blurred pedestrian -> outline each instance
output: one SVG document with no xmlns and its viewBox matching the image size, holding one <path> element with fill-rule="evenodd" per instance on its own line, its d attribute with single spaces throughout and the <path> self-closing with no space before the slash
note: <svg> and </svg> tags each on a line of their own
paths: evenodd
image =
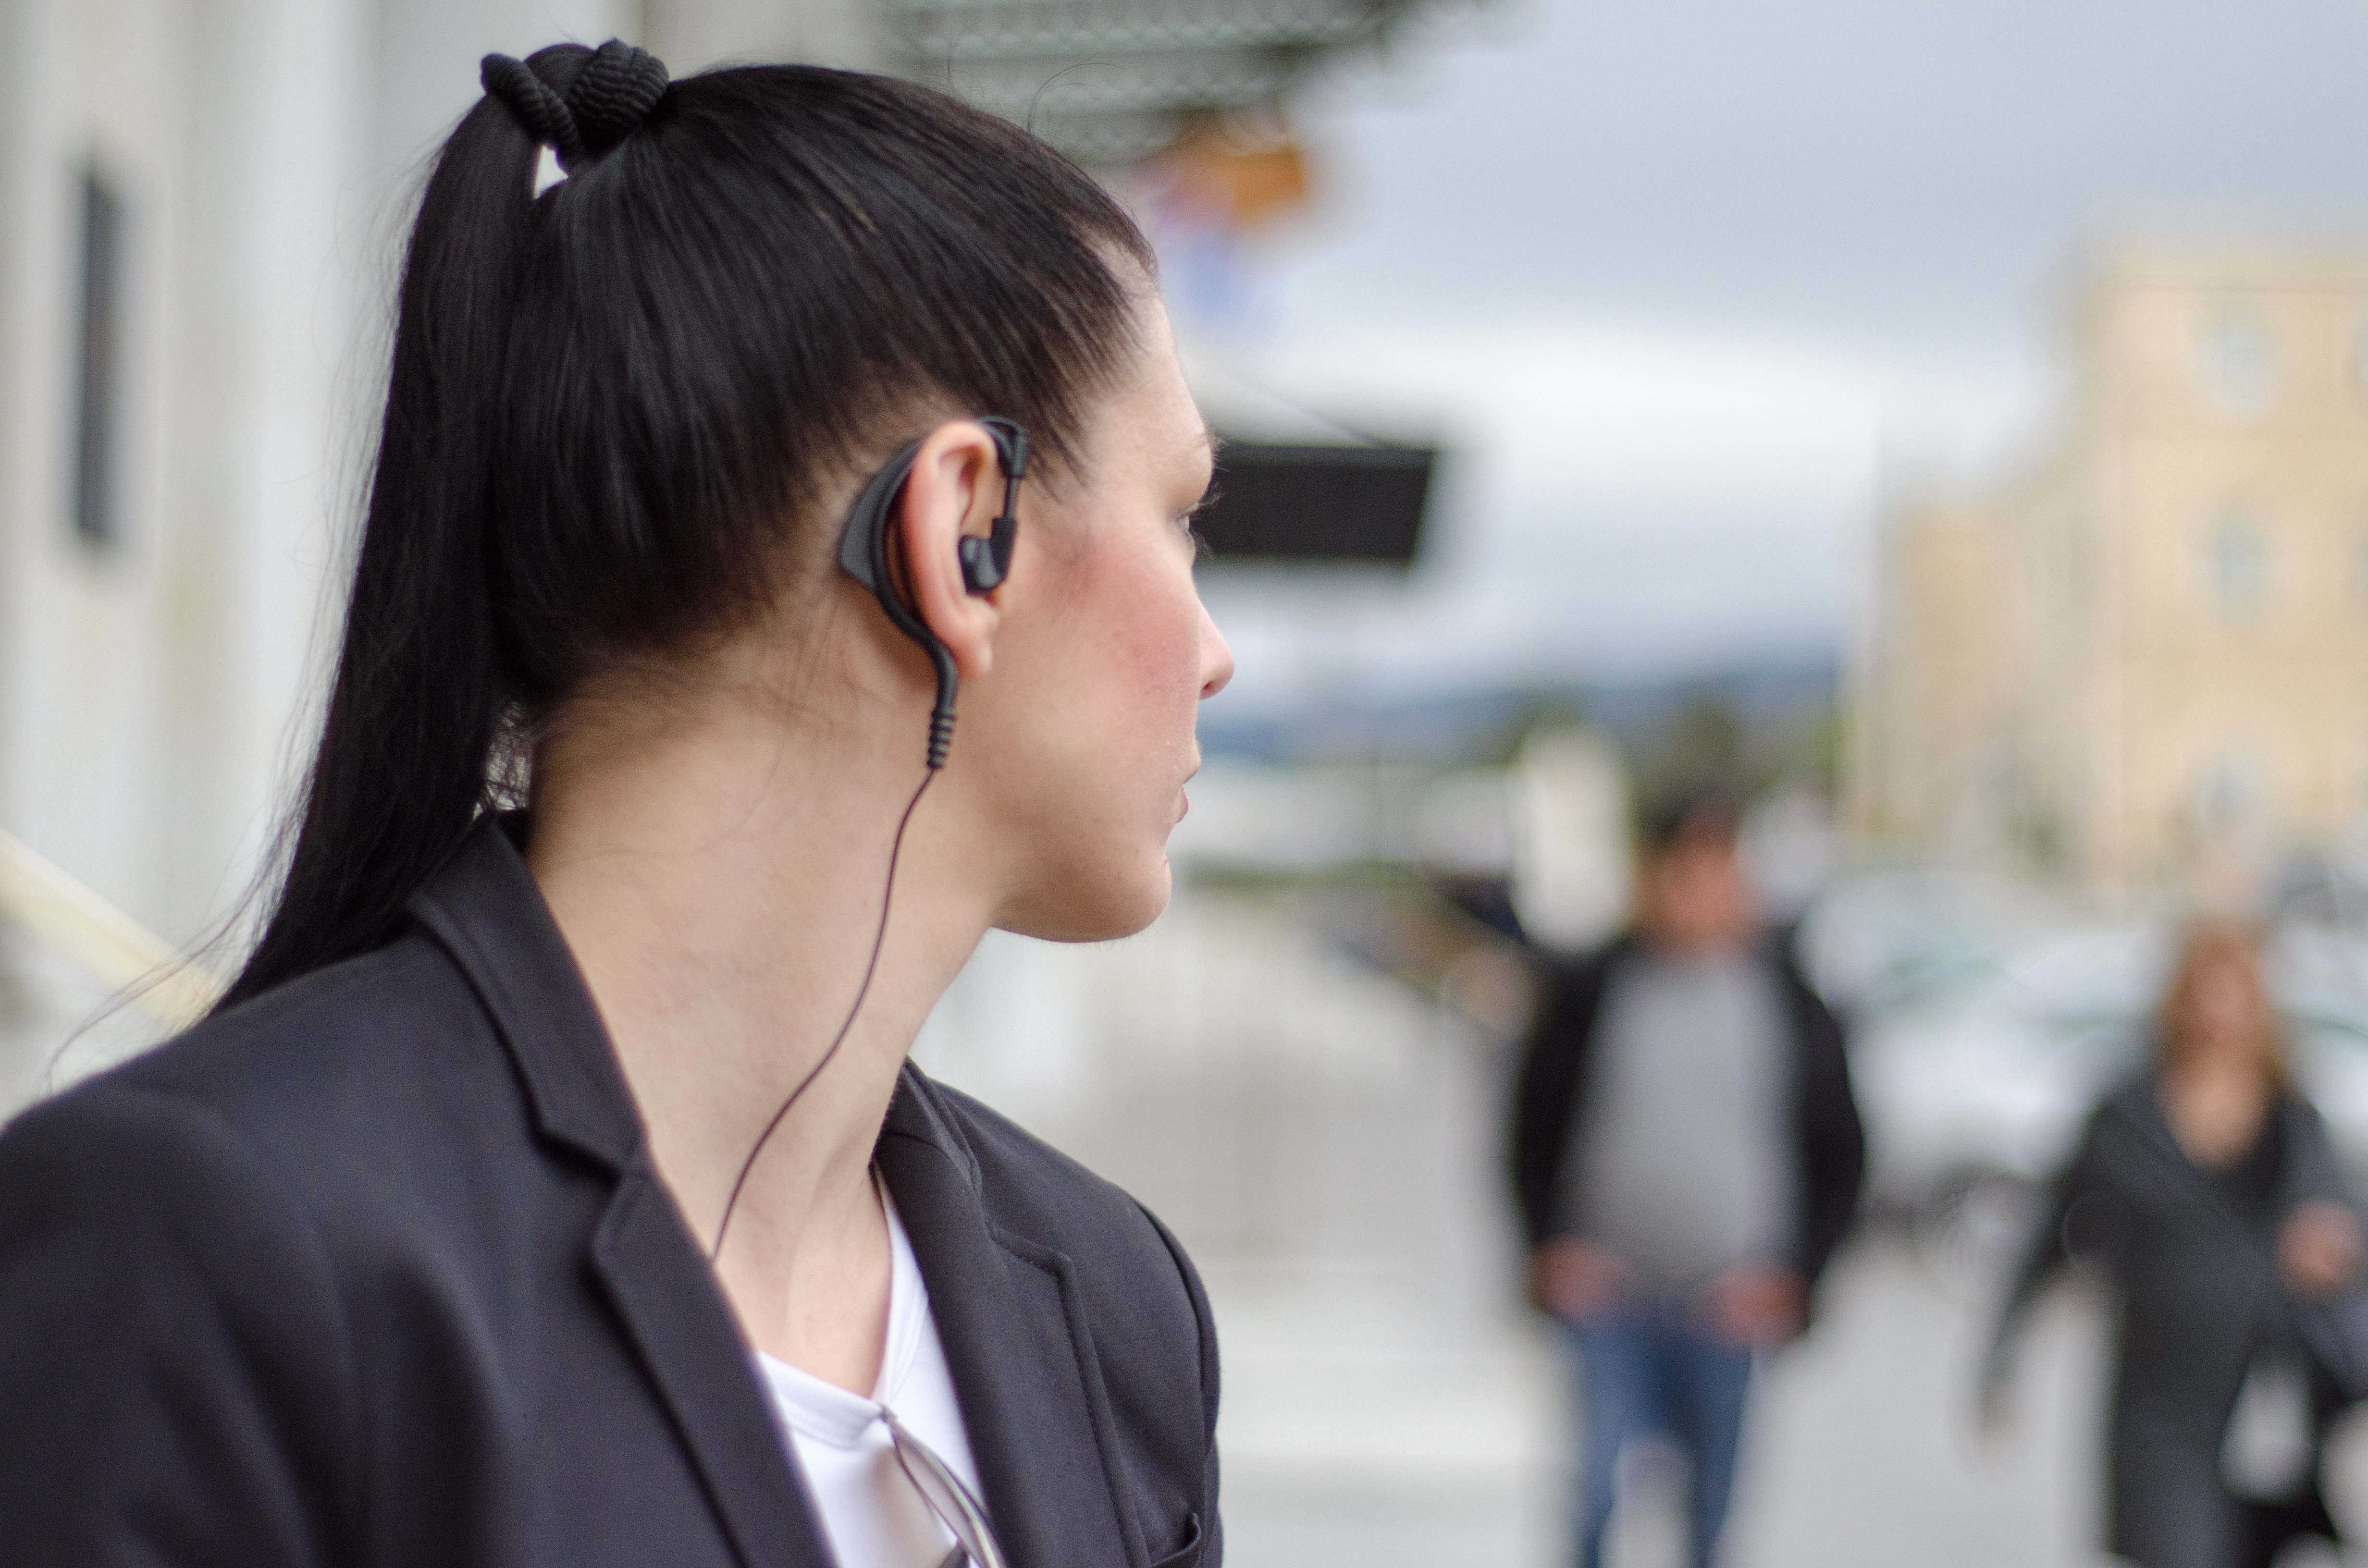
<svg viewBox="0 0 2368 1568">
<path fill-rule="evenodd" d="M 2266 1563 L 2294 1535 L 2335 1536 L 2316 1481 L 2318 1434 L 2334 1393 L 2310 1346 L 2308 1313 L 2359 1274 L 2363 1230 L 2316 1109 L 2292 1085 L 2252 934 L 2227 925 L 2203 925 L 2186 937 L 2156 1028 L 2153 1061 L 2094 1112 L 2009 1294 L 1984 1373 L 1985 1419 L 2003 1425 L 2012 1348 L 2039 1293 L 2075 1257 L 2097 1268 L 2117 1295 L 2107 1476 L 2110 1550 L 2146 1568 L 2217 1568 Z"/>
<path fill-rule="evenodd" d="M 271 915 L 220 1007 L 178 1040 L 28 1111 L 0 1134 L 0 1564 L 624 1568 L 1218 1565 L 1213 1320 L 1183 1250 L 1138 1203 L 906 1060 L 916 1030 L 989 927 L 1070 941 L 1131 935 L 1165 907 L 1198 707 L 1233 665 L 1195 591 L 1190 513 L 1210 484 L 1212 441 L 1185 383 L 1144 240 L 1100 185 L 1019 127 L 918 84 L 812 66 L 726 67 L 675 82 L 648 53 L 617 41 L 484 60 L 484 93 L 433 161 L 404 267 L 384 423 L 325 723 Z"/>
<path fill-rule="evenodd" d="M 1670 1437 L 1691 1460 L 1691 1562 L 1710 1564 L 1725 1521 L 1755 1354 L 1786 1343 L 1804 1327 L 1812 1290 L 1850 1222 L 1863 1176 L 1864 1143 L 1838 1022 L 1793 962 L 1789 940 L 1760 926 L 1736 854 L 1737 816 L 1728 802 L 1707 797 L 1687 800 L 1647 823 L 1635 930 L 1551 975 L 1520 1073 L 1511 1135 L 1512 1176 L 1529 1241 L 1531 1298 L 1562 1324 L 1576 1362 L 1581 1414 L 1578 1563 L 1600 1565 L 1622 1451 L 1635 1437 Z"/>
</svg>

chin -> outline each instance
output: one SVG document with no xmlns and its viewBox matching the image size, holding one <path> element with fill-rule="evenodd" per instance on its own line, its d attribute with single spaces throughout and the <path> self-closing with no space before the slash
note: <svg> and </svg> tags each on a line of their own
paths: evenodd
<svg viewBox="0 0 2368 1568">
<path fill-rule="evenodd" d="M 1172 871 L 1163 848 L 1156 849 L 1147 859 L 1137 858 L 1122 872 L 1114 873 L 1107 863 L 1094 871 L 1060 878 L 1054 884 L 1031 890 L 996 926 L 1006 930 L 1050 941 L 1077 943 L 1112 941 L 1133 936 L 1150 926 L 1167 907 L 1172 894 Z"/>
</svg>

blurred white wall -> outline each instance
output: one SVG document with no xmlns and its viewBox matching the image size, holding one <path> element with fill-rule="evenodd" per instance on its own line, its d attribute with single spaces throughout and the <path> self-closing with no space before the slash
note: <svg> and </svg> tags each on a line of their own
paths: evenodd
<svg viewBox="0 0 2368 1568">
<path fill-rule="evenodd" d="M 480 96 L 478 62 L 489 51 L 522 57 L 551 42 L 572 41 L 597 44 L 614 36 L 643 42 L 642 5 L 636 0 L 366 0 L 374 44 L 367 85 L 376 176 L 416 179 L 420 165 Z"/>
<path fill-rule="evenodd" d="M 200 937 L 244 892 L 304 753 L 335 633 L 383 371 L 390 298 L 404 222 L 429 153 L 478 96 L 478 58 L 563 40 L 648 39 L 680 74 L 722 57 L 868 61 L 863 0 L 0 0 L 0 824 L 176 943 Z M 111 443 L 114 539 L 94 545 L 74 529 L 84 286 L 85 171 L 94 171 L 119 202 L 120 280 Z"/>
<path fill-rule="evenodd" d="M 13 0 L 4 94 L 19 117 L 4 150 L 7 261 L 0 348 L 8 377 L 0 537 L 6 562 L 0 677 L 6 699 L 0 820 L 142 918 L 184 938 L 223 902 L 259 843 L 313 626 L 337 481 L 334 381 L 357 307 L 356 274 L 336 255 L 336 203 L 359 147 L 368 16 L 355 1 Z M 105 182 L 120 215 L 109 481 L 113 540 L 99 546 L 76 537 L 72 525 L 80 369 L 85 171 Z"/>
</svg>

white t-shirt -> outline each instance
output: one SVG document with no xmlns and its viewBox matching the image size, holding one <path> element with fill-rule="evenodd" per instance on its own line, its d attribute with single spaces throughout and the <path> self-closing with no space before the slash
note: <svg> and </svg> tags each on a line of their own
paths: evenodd
<svg viewBox="0 0 2368 1568">
<path fill-rule="evenodd" d="M 757 1361 L 840 1568 L 938 1568 L 957 1544 L 905 1477 L 880 1414 L 883 1406 L 944 1461 L 977 1494 L 982 1494 L 973 1456 L 920 1271 L 897 1210 L 882 1187 L 882 1195 L 893 1252 L 887 1335 L 878 1384 L 869 1401 L 758 1351 Z"/>
</svg>

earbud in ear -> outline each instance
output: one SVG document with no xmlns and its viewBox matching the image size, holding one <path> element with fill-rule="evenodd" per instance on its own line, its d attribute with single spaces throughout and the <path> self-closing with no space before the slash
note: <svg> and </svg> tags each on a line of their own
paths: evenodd
<svg viewBox="0 0 2368 1568">
<path fill-rule="evenodd" d="M 973 596 L 983 596 L 999 586 L 1008 575 L 1017 530 L 1016 500 L 1019 484 L 1026 472 L 1029 446 L 1026 431 L 1010 420 L 989 416 L 979 421 L 995 441 L 1005 483 L 1002 506 L 986 537 L 963 535 L 958 542 L 958 554 L 967 592 Z"/>
<path fill-rule="evenodd" d="M 982 597 L 998 587 L 1008 573 L 1008 551 L 997 552 L 991 539 L 964 535 L 958 540 L 958 555 L 967 593 Z"/>
<path fill-rule="evenodd" d="M 837 553 L 842 569 L 871 591 L 893 625 L 930 654 L 938 682 L 928 755 L 932 770 L 944 767 L 953 728 L 958 676 L 952 654 L 895 589 L 889 565 L 890 525 L 921 443 L 916 440 L 904 448 L 871 479 L 849 512 Z M 1011 420 L 990 416 L 977 420 L 993 439 L 1005 481 L 1002 505 L 986 538 L 964 535 L 956 548 L 966 591 L 973 597 L 990 592 L 1008 576 L 1017 527 L 1016 496 L 1029 458 L 1026 430 Z"/>
</svg>

